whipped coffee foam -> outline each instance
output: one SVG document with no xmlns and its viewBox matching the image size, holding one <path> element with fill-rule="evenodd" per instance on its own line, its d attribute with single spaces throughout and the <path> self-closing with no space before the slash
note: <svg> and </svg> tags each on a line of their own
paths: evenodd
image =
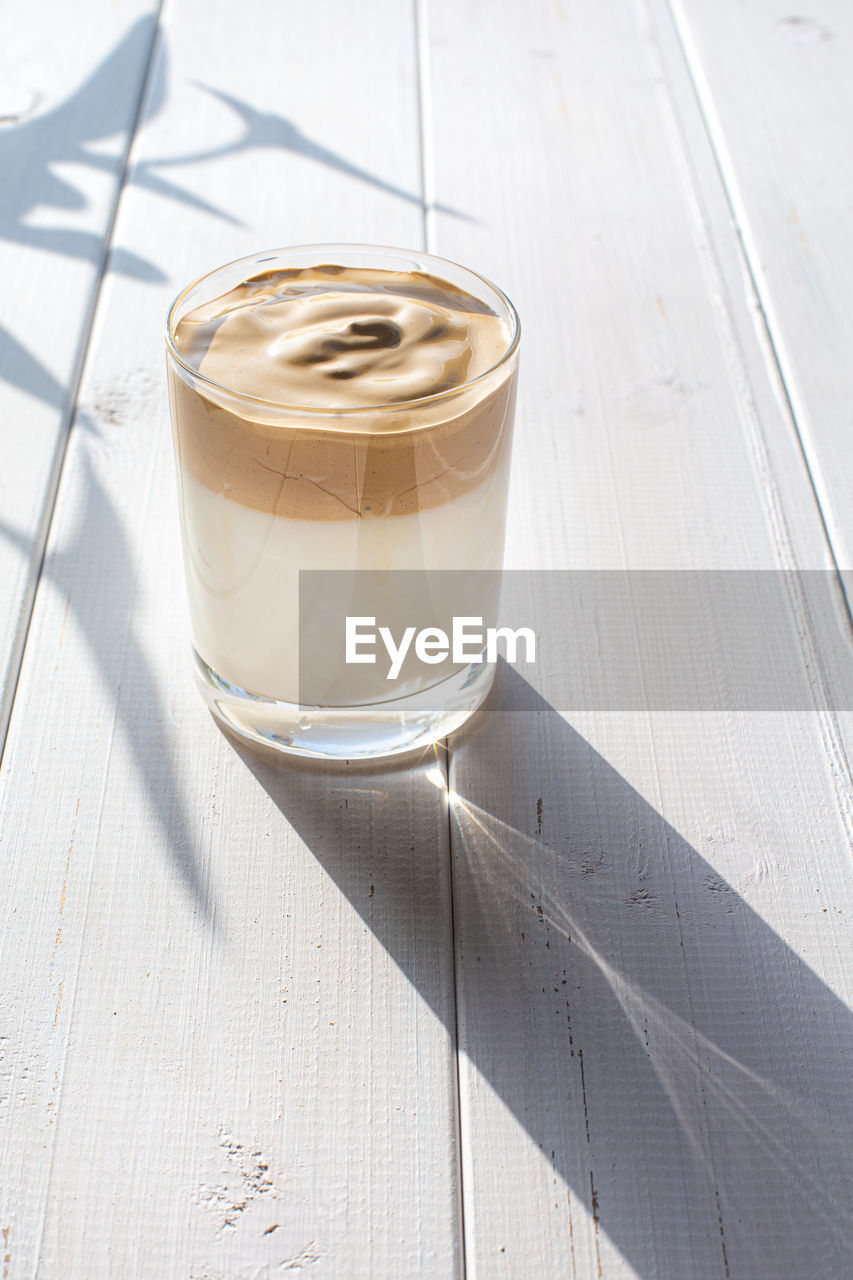
<svg viewBox="0 0 853 1280">
<path fill-rule="evenodd" d="M 212 381 L 237 392 L 281 404 L 325 408 L 400 404 L 450 390 L 485 373 L 500 360 L 509 339 L 505 323 L 476 298 L 428 274 L 319 265 L 313 268 L 276 270 L 258 275 L 184 316 L 176 330 L 176 344 L 187 362 Z"/>
<path fill-rule="evenodd" d="M 182 317 L 174 331 L 175 344 L 187 366 L 203 377 L 171 365 L 170 380 L 178 455 L 182 466 L 200 483 L 236 503 L 289 518 L 338 521 L 364 517 L 399 516 L 442 505 L 482 484 L 502 463 L 509 446 L 515 368 L 500 364 L 512 338 L 507 324 L 484 303 L 448 282 L 424 273 L 323 265 L 258 273 Z"/>
</svg>

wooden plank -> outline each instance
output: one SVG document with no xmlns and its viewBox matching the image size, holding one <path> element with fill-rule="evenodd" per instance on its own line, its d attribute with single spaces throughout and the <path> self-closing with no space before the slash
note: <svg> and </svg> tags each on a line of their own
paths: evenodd
<svg viewBox="0 0 853 1280">
<path fill-rule="evenodd" d="M 500 711 L 501 702 L 452 748 L 450 773 L 467 1275 L 472 1276 L 685 1277 L 841 1275 L 849 1271 L 851 1162 L 849 970 L 850 724 L 833 713 L 562 713 L 508 672 L 503 695 L 524 710 Z M 786 406 L 760 344 L 737 236 L 673 31 L 640 4 L 501 6 L 500 12 L 434 0 L 424 18 L 431 70 L 435 197 L 452 198 L 473 220 L 434 219 L 436 249 L 493 275 L 518 303 L 524 333 L 509 542 L 511 564 L 520 568 L 820 568 L 832 563 Z"/>
<path fill-rule="evenodd" d="M 149 99 L 166 105 L 148 114 L 119 211 L 113 253 L 132 252 L 156 265 L 166 284 L 111 273 L 102 293 L 0 778 L 4 973 L 27 974 L 4 994 L 2 1200 L 10 1273 L 68 1280 L 150 1276 L 218 1280 L 290 1274 L 449 1277 L 458 1273 L 459 1239 L 449 847 L 446 810 L 425 766 L 324 772 L 270 762 L 225 741 L 190 687 L 168 418 L 162 382 L 162 322 L 170 296 L 195 272 L 268 244 L 357 238 L 417 244 L 422 224 L 414 36 L 410 10 L 387 0 L 365 13 L 342 0 L 321 7 L 256 4 L 250 16 L 226 3 L 171 3 Z"/>
<path fill-rule="evenodd" d="M 104 262 L 106 244 L 154 35 L 154 18 L 145 0 L 89 0 L 82 6 L 51 1 L 24 9 L 5 25 L 0 61 L 0 264 L 6 301 L 0 332 L 0 444 L 4 460 L 0 488 L 0 741 L 5 733 L 79 375 Z M 143 279 L 157 276 L 154 265 L 128 252 L 115 260 L 114 269 Z"/>
<path fill-rule="evenodd" d="M 836 556 L 846 570 L 853 568 L 853 449 L 849 421 L 853 382 L 849 356 L 853 340 L 850 298 L 853 287 L 853 259 L 849 239 L 849 158 L 853 144 L 853 88 L 849 73 L 853 15 L 844 0 L 820 0 L 802 11 L 776 0 L 744 5 L 728 0 L 711 7 L 691 0 L 673 0 L 672 7 L 706 124 L 710 132 L 780 367 Z"/>
</svg>

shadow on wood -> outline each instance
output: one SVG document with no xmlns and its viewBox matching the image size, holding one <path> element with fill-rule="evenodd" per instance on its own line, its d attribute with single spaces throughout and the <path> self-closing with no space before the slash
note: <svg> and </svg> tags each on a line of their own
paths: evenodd
<svg viewBox="0 0 853 1280">
<path fill-rule="evenodd" d="M 208 927 L 216 933 L 215 905 L 196 843 L 196 833 L 179 786 L 170 723 L 159 680 L 134 629 L 134 600 L 137 590 L 134 557 L 119 513 L 99 480 L 88 452 L 82 453 L 82 483 L 76 524 L 66 543 L 49 554 L 40 570 L 46 585 L 73 602 L 72 620 L 80 627 L 99 677 L 115 699 L 116 726 L 126 741 L 160 828 L 173 868 Z M 0 517 L 0 541 L 27 554 L 27 538 Z M 83 413 L 76 420 L 76 429 L 87 433 L 91 449 L 97 450 L 99 431 Z"/>
<path fill-rule="evenodd" d="M 473 1146 L 462 1149 L 468 1245 L 480 1227 L 477 1183 L 489 1163 L 488 1184 L 507 1222 L 506 1253 L 513 1264 L 511 1223 L 519 1140 L 513 1146 L 491 1090 L 543 1155 L 542 1227 L 559 1234 L 556 1218 L 580 1204 L 644 1280 L 772 1275 L 775 1280 L 836 1280 L 853 1243 L 853 1106 L 850 1087 L 851 1017 L 842 1003 L 719 875 L 602 756 L 513 671 L 504 667 L 490 706 L 452 747 L 466 777 L 503 777 L 510 758 L 513 781 L 496 803 L 449 791 L 457 948 L 457 1006 L 464 1128 Z M 357 767 L 333 795 L 314 786 L 315 772 L 237 746 L 241 758 L 403 971 L 413 979 L 416 943 L 397 924 L 413 915 L 404 858 L 388 856 L 410 828 L 394 803 L 393 773 Z M 413 767 L 424 801 L 441 778 L 433 757 Z M 372 827 L 377 836 L 367 849 L 350 838 Z M 438 1011 L 442 999 L 421 982 L 419 992 Z M 353 820 L 359 806 L 373 810 L 372 822 Z M 440 971 L 421 955 L 419 973 Z M 497 1117 L 502 1135 L 488 1132 Z"/>
</svg>

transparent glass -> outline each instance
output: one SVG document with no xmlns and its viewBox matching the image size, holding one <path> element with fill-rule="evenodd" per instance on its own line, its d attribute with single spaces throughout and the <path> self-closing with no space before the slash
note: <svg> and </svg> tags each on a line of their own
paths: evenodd
<svg viewBox="0 0 853 1280">
<path fill-rule="evenodd" d="M 398 754 L 426 746 L 458 729 L 483 702 L 493 681 L 494 665 L 484 661 L 425 667 L 398 686 L 363 665 L 348 666 L 324 685 L 304 665 L 306 598 L 300 591 L 300 571 L 333 570 L 357 575 L 389 571 L 398 583 L 399 571 L 494 570 L 502 566 L 519 338 L 518 314 L 500 289 L 460 265 L 420 252 L 365 245 L 313 245 L 263 252 L 223 266 L 184 289 L 169 310 L 166 327 L 167 364 L 187 588 L 198 686 L 210 709 L 233 733 L 302 756 L 347 759 Z M 506 344 L 495 364 L 476 377 L 434 394 L 392 404 L 299 405 L 247 395 L 205 376 L 188 363 L 175 340 L 183 316 L 261 273 L 316 267 L 321 264 L 431 275 L 470 295 L 505 324 Z M 473 598 L 466 607 L 491 617 L 496 602 Z"/>
</svg>

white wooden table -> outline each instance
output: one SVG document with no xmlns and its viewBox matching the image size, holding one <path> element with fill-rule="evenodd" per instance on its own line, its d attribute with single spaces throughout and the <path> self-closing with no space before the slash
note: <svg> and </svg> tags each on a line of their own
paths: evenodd
<svg viewBox="0 0 853 1280">
<path fill-rule="evenodd" d="M 190 684 L 161 336 L 164 309 L 181 284 L 216 264 L 266 246 L 347 240 L 426 247 L 496 278 L 519 306 L 525 333 L 507 561 L 516 568 L 853 569 L 853 147 L 853 11 L 846 0 L 493 0 L 168 1 L 159 17 L 141 0 L 42 0 L 7 13 L 0 53 L 0 406 L 0 637 L 5 745 L 0 774 L 0 1276 L 5 1280 L 268 1280 L 293 1273 L 319 1277 L 622 1280 L 844 1280 L 853 1273 L 850 861 L 853 838 L 853 716 L 842 711 L 559 713 L 531 692 L 492 714 L 432 758 L 391 768 L 306 769 L 236 749 L 208 717 Z"/>
</svg>

